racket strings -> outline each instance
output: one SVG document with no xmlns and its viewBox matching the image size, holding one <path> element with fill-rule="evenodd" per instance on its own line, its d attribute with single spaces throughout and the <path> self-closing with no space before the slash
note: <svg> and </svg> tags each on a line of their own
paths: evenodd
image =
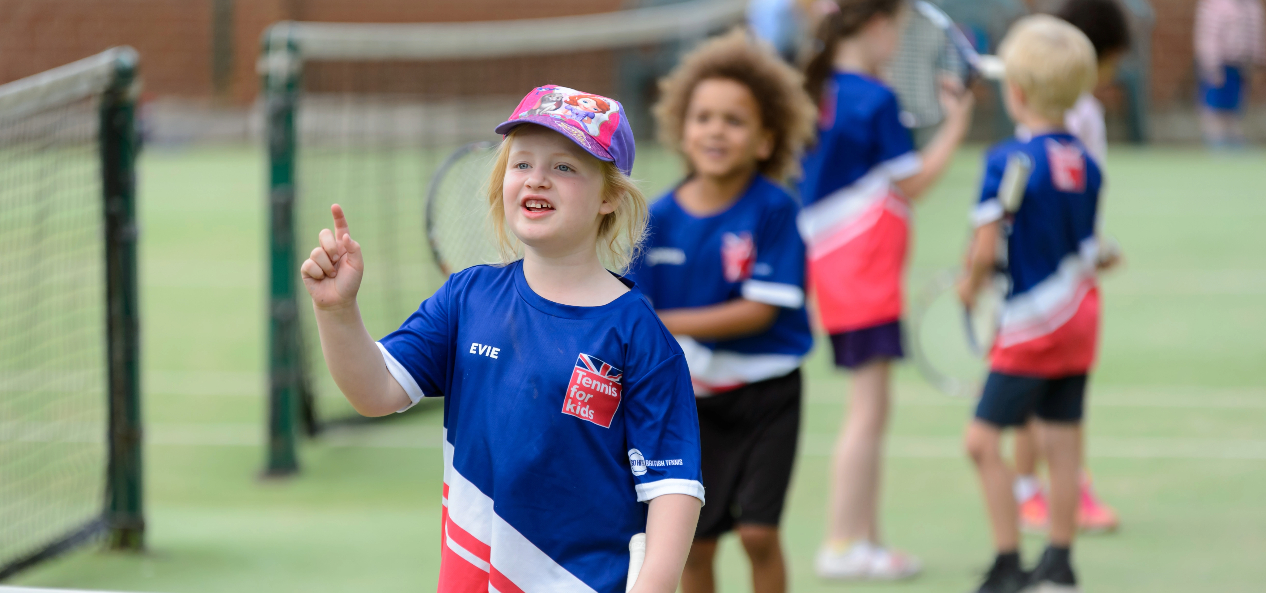
<svg viewBox="0 0 1266 593">
<path fill-rule="evenodd" d="M 485 142 L 464 147 L 454 154 L 437 175 L 428 197 L 427 226 L 430 243 L 434 249 L 437 263 L 447 275 L 475 265 L 497 263 L 501 261 L 489 213 L 487 198 L 489 175 L 496 153 L 495 147 Z"/>
</svg>

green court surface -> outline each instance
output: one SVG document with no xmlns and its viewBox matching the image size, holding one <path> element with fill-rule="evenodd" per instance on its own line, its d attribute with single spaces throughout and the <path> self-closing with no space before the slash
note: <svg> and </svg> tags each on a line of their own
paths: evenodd
<svg viewBox="0 0 1266 593">
<path fill-rule="evenodd" d="M 437 574 L 441 481 L 440 416 L 434 407 L 373 428 L 343 428 L 301 448 L 302 474 L 290 480 L 264 481 L 258 477 L 264 461 L 265 215 L 263 159 L 253 147 L 148 151 L 141 162 L 142 283 L 148 554 L 135 556 L 85 549 L 21 575 L 8 584 L 164 592 L 420 591 L 433 589 Z M 1123 517 L 1120 533 L 1080 539 L 1075 556 L 1086 592 L 1262 592 L 1266 570 L 1266 343 L 1266 206 L 1261 188 L 1263 154 L 1210 155 L 1194 150 L 1113 148 L 1104 210 L 1104 230 L 1121 240 L 1128 265 L 1104 281 L 1104 334 L 1089 407 L 1089 463 L 1101 494 Z M 936 395 L 907 364 L 898 371 L 883 515 L 889 541 L 925 560 L 926 574 L 905 584 L 845 585 L 820 582 L 812 573 L 812 555 L 823 532 L 827 454 L 846 406 L 847 378 L 831 370 L 820 347 L 811 360 L 802 447 L 784 525 L 794 591 L 966 592 L 991 558 L 978 487 L 959 444 L 971 403 Z M 911 288 L 960 259 L 981 156 L 978 148 L 964 150 L 940 186 L 916 209 Z M 719 568 L 723 591 L 748 591 L 746 565 L 736 542 L 727 539 Z M 651 172 L 655 192 L 669 182 L 662 165 Z M 1042 542 L 1028 537 L 1025 552 L 1034 558 Z"/>
</svg>

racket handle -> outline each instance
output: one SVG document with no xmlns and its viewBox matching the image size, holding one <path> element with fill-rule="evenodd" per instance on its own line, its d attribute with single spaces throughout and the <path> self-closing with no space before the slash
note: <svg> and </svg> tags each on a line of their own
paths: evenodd
<svg viewBox="0 0 1266 593">
<path fill-rule="evenodd" d="M 646 533 L 639 533 L 632 536 L 629 544 L 630 560 L 626 585 L 626 593 L 632 590 L 645 560 L 646 550 Z"/>
<path fill-rule="evenodd" d="M 974 356 L 981 356 L 982 354 L 979 340 L 976 334 L 973 322 L 971 308 L 964 306 L 963 311 L 963 316 L 964 326 L 969 348 L 971 352 Z"/>
</svg>

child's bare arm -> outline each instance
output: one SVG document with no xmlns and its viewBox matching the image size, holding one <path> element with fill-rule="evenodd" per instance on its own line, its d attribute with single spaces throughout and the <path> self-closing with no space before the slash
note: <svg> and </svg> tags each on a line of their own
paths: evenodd
<svg viewBox="0 0 1266 593">
<path fill-rule="evenodd" d="M 946 87 L 941 94 L 941 100 L 946 114 L 942 126 L 920 153 L 922 164 L 920 171 L 914 175 L 894 183 L 909 200 L 917 200 L 936 182 L 950 163 L 954 153 L 964 139 L 970 127 L 972 108 L 974 104 L 974 98 L 970 91 L 960 87 L 954 88 Z"/>
<path fill-rule="evenodd" d="M 388 371 L 381 353 L 364 326 L 355 298 L 364 272 L 364 264 L 359 244 L 350 238 L 347 222 L 341 207 L 335 205 L 331 208 L 336 230 L 322 229 L 319 238 L 320 243 L 301 266 L 301 276 L 312 300 L 324 357 L 333 379 L 355 409 L 364 416 L 383 416 L 409 406 L 410 400 L 404 390 Z"/>
<path fill-rule="evenodd" d="M 769 328 L 775 321 L 779 312 L 779 307 L 773 305 L 741 298 L 703 307 L 665 310 L 657 312 L 666 328 L 674 335 L 683 335 L 705 340 L 719 340 L 736 338 L 758 334 Z"/>
<path fill-rule="evenodd" d="M 695 531 L 702 502 L 695 497 L 683 494 L 666 494 L 650 500 L 647 524 L 647 547 L 645 561 L 631 593 L 671 593 L 676 592 Z"/>
<path fill-rule="evenodd" d="M 994 221 L 977 228 L 970 244 L 965 264 L 964 277 L 959 283 L 958 290 L 960 300 L 969 308 L 974 306 L 977 295 L 994 270 L 996 260 L 1001 221 Z"/>
</svg>

